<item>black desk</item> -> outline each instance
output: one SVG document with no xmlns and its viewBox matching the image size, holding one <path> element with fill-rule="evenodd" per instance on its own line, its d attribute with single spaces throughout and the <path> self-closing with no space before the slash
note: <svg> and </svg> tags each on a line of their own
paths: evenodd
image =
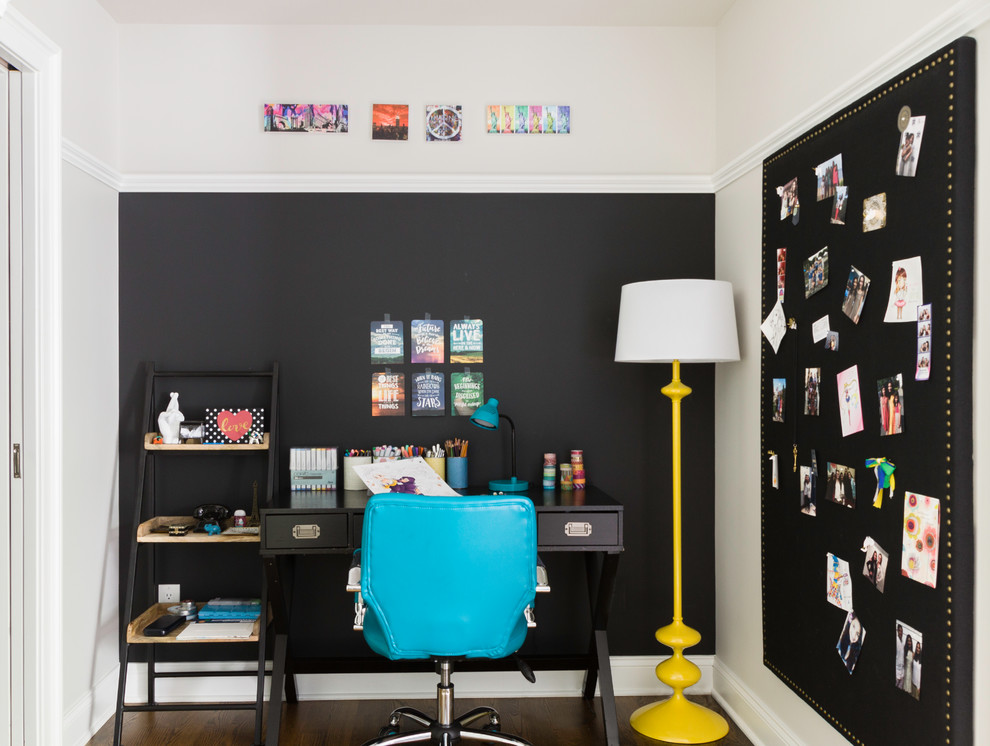
<svg viewBox="0 0 990 746">
<path fill-rule="evenodd" d="M 261 551 L 265 572 L 265 597 L 271 605 L 272 617 L 273 664 L 266 742 L 268 746 L 278 746 L 284 686 L 286 702 L 296 702 L 294 672 L 331 672 L 340 673 L 412 670 L 431 670 L 431 666 L 416 662 L 391 661 L 383 658 L 360 659 L 338 658 L 316 662 L 288 656 L 289 605 L 279 567 L 280 556 L 350 553 L 361 544 L 364 509 L 370 496 L 364 491 L 289 492 L 285 506 L 261 510 Z M 619 555 L 623 550 L 623 506 L 593 485 L 584 490 L 560 491 L 536 489 L 525 493 L 536 505 L 539 552 L 584 552 L 593 632 L 587 650 L 566 656 L 526 656 L 527 662 L 536 670 L 586 670 L 583 696 L 593 699 L 597 682 L 600 688 L 607 746 L 619 746 L 617 722 L 606 632 Z M 474 660 L 459 665 L 460 670 L 504 669 L 505 663 Z M 469 489 L 463 494 L 491 494 L 485 489 Z M 339 585 L 343 588 L 347 578 L 342 574 Z"/>
</svg>

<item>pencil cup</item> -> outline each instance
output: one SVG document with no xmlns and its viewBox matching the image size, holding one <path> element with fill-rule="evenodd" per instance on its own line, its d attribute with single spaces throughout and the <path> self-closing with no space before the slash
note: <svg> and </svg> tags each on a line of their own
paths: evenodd
<svg viewBox="0 0 990 746">
<path fill-rule="evenodd" d="M 424 457 L 424 461 L 439 475 L 441 479 L 445 479 L 445 458 L 441 456 L 439 457 Z"/>
<path fill-rule="evenodd" d="M 367 457 L 345 456 L 343 459 L 343 485 L 345 490 L 361 490 L 366 488 L 364 482 L 354 471 L 354 466 L 368 464 L 372 463 L 372 457 Z"/>
<path fill-rule="evenodd" d="M 452 489 L 465 489 L 468 485 L 468 457 L 448 457 L 446 460 L 446 471 L 447 475 L 446 480 Z"/>
</svg>

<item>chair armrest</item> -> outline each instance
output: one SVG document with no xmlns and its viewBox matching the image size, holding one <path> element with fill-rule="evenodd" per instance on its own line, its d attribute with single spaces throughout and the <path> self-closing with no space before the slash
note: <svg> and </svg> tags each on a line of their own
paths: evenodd
<svg viewBox="0 0 990 746">
<path fill-rule="evenodd" d="M 548 573 L 545 565 L 539 555 L 537 558 L 536 581 L 536 593 L 549 593 L 551 590 L 549 583 Z"/>
<path fill-rule="evenodd" d="M 354 631 L 359 631 L 363 630 L 363 622 L 367 608 L 361 593 L 361 579 L 360 548 L 354 552 L 348 572 L 346 590 L 355 593 L 355 615 L 353 625 Z"/>
<path fill-rule="evenodd" d="M 353 553 L 351 563 L 348 571 L 346 591 L 351 592 L 360 592 L 361 588 L 361 579 L 360 548 Z"/>
</svg>

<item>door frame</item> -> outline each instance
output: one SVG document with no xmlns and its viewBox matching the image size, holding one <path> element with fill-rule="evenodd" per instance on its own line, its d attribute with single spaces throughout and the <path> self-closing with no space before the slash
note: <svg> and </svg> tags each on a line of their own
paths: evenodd
<svg viewBox="0 0 990 746">
<path fill-rule="evenodd" d="M 22 462 L 24 504 L 22 526 L 10 528 L 22 532 L 24 557 L 24 639 L 11 641 L 22 646 L 24 663 L 22 731 L 24 742 L 46 746 L 61 743 L 63 730 L 62 675 L 62 528 L 60 510 L 62 491 L 62 387 L 61 136 L 61 50 L 16 10 L 0 0 L 0 55 L 23 74 L 23 215 L 24 427 Z"/>
</svg>

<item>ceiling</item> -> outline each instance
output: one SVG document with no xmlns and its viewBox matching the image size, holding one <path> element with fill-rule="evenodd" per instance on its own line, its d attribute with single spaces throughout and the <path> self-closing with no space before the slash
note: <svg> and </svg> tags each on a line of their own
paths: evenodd
<svg viewBox="0 0 990 746">
<path fill-rule="evenodd" d="M 307 25 L 312 24 L 350 25 L 500 26 L 715 26 L 735 0 L 493 0 L 360 0 L 189 0 L 97 0 L 118 23 L 183 24 Z"/>
</svg>

